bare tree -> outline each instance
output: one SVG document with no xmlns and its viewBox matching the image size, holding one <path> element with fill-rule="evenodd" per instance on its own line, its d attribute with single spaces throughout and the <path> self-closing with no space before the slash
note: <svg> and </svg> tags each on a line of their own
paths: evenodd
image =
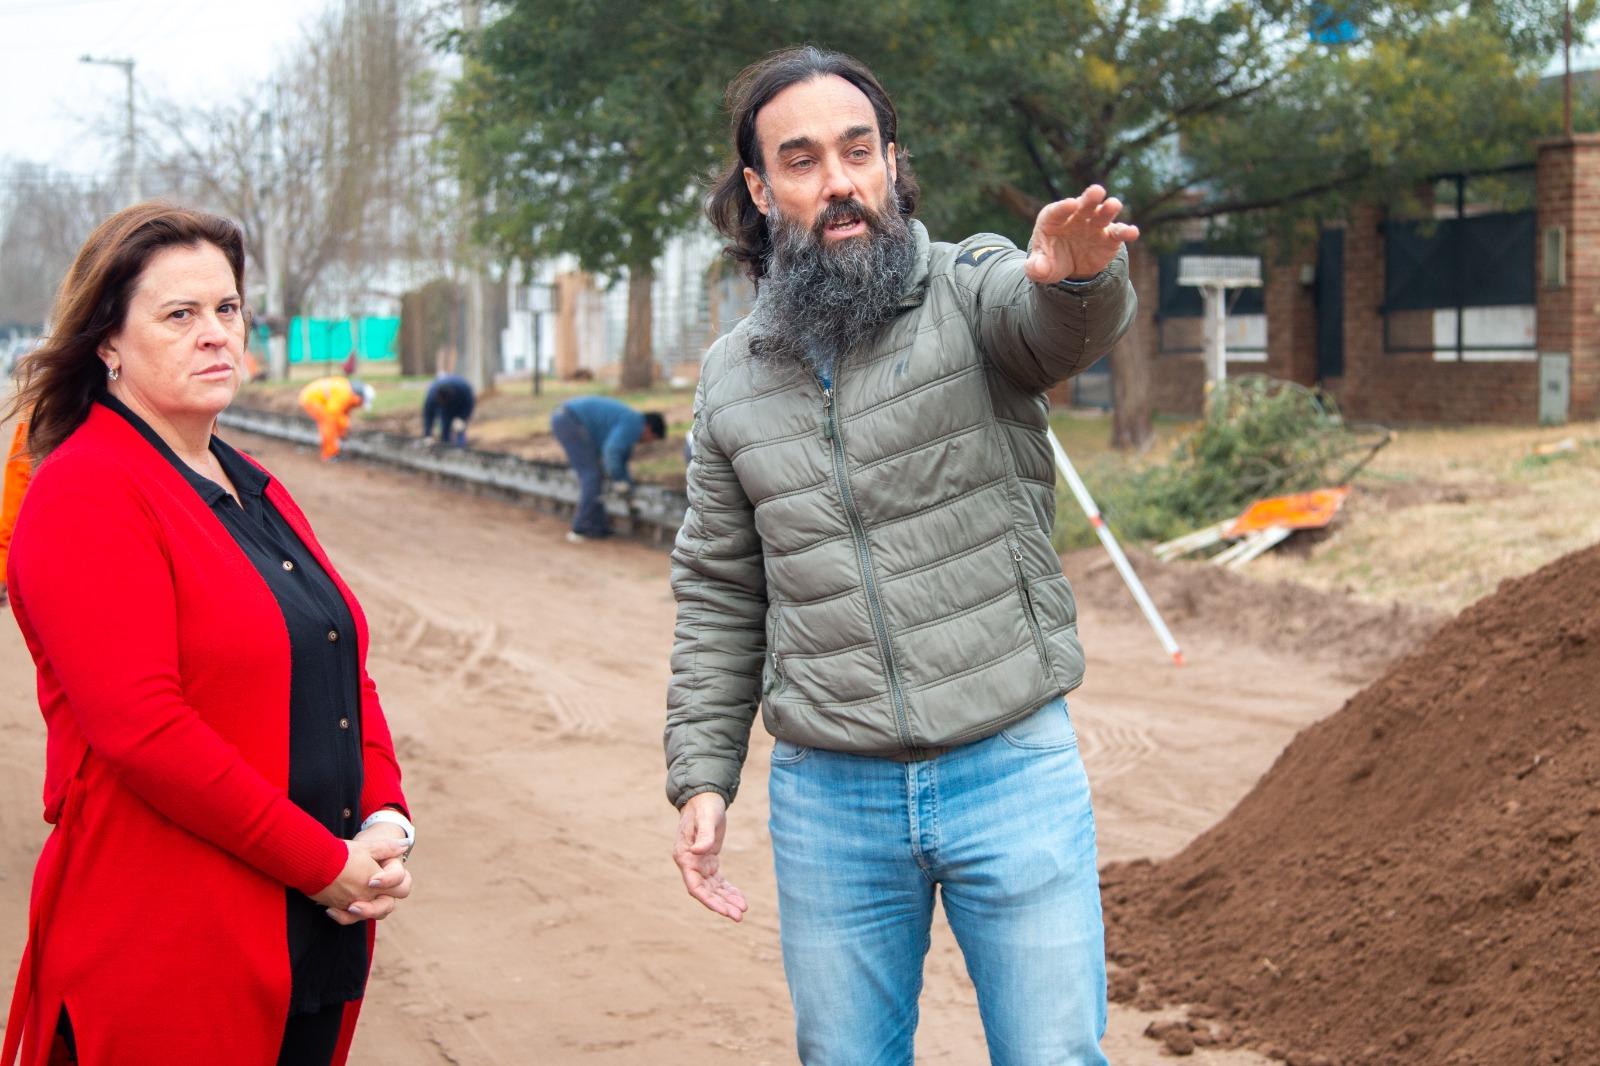
<svg viewBox="0 0 1600 1066">
<path fill-rule="evenodd" d="M 160 161 L 151 168 L 169 190 L 238 218 L 245 228 L 255 275 L 263 280 L 268 324 L 280 325 L 312 305 L 346 307 L 374 294 L 394 296 L 424 275 L 448 272 L 455 257 L 454 184 L 435 157 L 440 79 L 421 7 L 413 0 L 352 0 L 330 6 L 306 31 L 301 47 L 256 95 L 206 110 L 158 103 L 149 107 L 159 144 L 150 152 Z M 280 345 L 274 345 L 274 372 L 286 368 Z"/>
<path fill-rule="evenodd" d="M 116 190 L 110 182 L 70 175 L 39 164 L 17 162 L 0 173 L 0 326 L 42 327 L 47 320 L 57 288 L 78 249 L 97 223 L 116 207 Z"/>
</svg>

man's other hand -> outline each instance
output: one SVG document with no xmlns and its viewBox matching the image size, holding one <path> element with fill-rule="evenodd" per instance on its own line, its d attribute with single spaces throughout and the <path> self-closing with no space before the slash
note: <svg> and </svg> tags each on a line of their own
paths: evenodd
<svg viewBox="0 0 1600 1066">
<path fill-rule="evenodd" d="M 741 891 L 723 878 L 720 872 L 720 854 L 726 826 L 726 802 L 716 792 L 704 792 L 691 797 L 682 808 L 673 855 L 689 894 L 708 909 L 736 922 L 741 920 L 748 906 Z"/>
<path fill-rule="evenodd" d="M 1138 226 L 1115 222 L 1123 206 L 1120 200 L 1108 196 L 1103 186 L 1094 183 L 1080 195 L 1047 205 L 1039 212 L 1030 242 L 1025 268 L 1028 277 L 1038 284 L 1053 284 L 1064 280 L 1081 281 L 1091 279 L 1111 262 L 1122 245 L 1139 239 Z"/>
</svg>

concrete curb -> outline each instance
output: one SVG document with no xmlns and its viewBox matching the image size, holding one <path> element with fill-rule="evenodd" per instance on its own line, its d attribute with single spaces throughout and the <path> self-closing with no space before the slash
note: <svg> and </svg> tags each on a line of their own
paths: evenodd
<svg viewBox="0 0 1600 1066">
<path fill-rule="evenodd" d="M 565 465 L 530 460 L 505 453 L 444 446 L 418 438 L 374 430 L 356 430 L 345 440 L 341 456 L 357 458 L 420 474 L 453 487 L 502 497 L 562 516 L 571 516 L 579 498 L 578 480 Z M 686 495 L 657 486 L 639 484 L 628 501 L 608 496 L 605 505 L 617 531 L 663 547 L 671 545 L 687 509 Z M 218 417 L 223 426 L 300 444 L 316 446 L 320 442 L 314 423 L 302 416 L 234 405 Z"/>
</svg>

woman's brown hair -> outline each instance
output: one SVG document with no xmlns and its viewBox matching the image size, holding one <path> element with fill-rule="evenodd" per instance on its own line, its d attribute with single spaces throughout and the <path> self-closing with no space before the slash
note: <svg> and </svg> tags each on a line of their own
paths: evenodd
<svg viewBox="0 0 1600 1066">
<path fill-rule="evenodd" d="M 104 220 L 80 248 L 56 296 L 45 341 L 18 364 L 20 387 L 5 416 L 21 413 L 29 419 L 28 450 L 38 463 L 84 422 L 95 399 L 106 391 L 106 368 L 96 353 L 101 343 L 121 328 L 138 278 L 155 254 L 166 248 L 214 244 L 228 259 L 240 297 L 244 294 L 245 251 L 242 232 L 236 224 L 224 218 L 162 201 L 149 201 L 123 209 Z"/>
<path fill-rule="evenodd" d="M 772 244 L 766 218 L 754 204 L 742 172 L 747 166 L 765 177 L 766 171 L 756 134 L 756 119 L 761 109 L 781 91 L 794 84 L 829 76 L 841 77 L 862 91 L 874 110 L 884 151 L 894 142 L 897 174 L 893 191 L 896 208 L 904 218 L 913 216 L 921 193 L 907 153 L 898 144 L 898 116 L 893 103 L 867 65 L 847 55 L 806 45 L 775 52 L 749 66 L 734 79 L 726 93 L 735 155 L 714 178 L 705 202 L 705 212 L 712 225 L 731 242 L 723 251 L 740 265 L 757 284 L 765 274 Z"/>
</svg>

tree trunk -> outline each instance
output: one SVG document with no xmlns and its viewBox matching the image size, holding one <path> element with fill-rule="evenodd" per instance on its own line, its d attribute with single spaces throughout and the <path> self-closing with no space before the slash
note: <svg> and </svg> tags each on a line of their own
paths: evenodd
<svg viewBox="0 0 1600 1066">
<path fill-rule="evenodd" d="M 271 229 L 264 242 L 266 265 L 263 275 L 265 279 L 264 304 L 268 321 L 268 358 L 267 375 L 270 380 L 285 381 L 289 379 L 288 332 L 290 321 L 287 306 L 288 293 L 283 274 L 283 248 L 276 229 Z"/>
<path fill-rule="evenodd" d="M 1111 444 L 1113 448 L 1141 453 L 1149 447 L 1153 440 L 1149 395 L 1149 369 L 1148 360 L 1136 336 L 1138 329 L 1136 325 L 1110 354 L 1113 402 Z"/>
<path fill-rule="evenodd" d="M 629 268 L 628 295 L 628 317 L 620 385 L 624 392 L 647 389 L 653 383 L 654 367 L 652 339 L 653 317 L 652 292 L 655 274 L 652 263 Z"/>
<path fill-rule="evenodd" d="M 1137 246 L 1129 248 L 1129 276 L 1141 298 L 1141 304 L 1128 331 L 1109 354 L 1112 390 L 1111 447 L 1142 454 L 1154 441 L 1150 393 L 1151 358 L 1156 346 L 1154 331 L 1156 327 L 1154 316 L 1157 292 L 1155 255 Z"/>
</svg>

